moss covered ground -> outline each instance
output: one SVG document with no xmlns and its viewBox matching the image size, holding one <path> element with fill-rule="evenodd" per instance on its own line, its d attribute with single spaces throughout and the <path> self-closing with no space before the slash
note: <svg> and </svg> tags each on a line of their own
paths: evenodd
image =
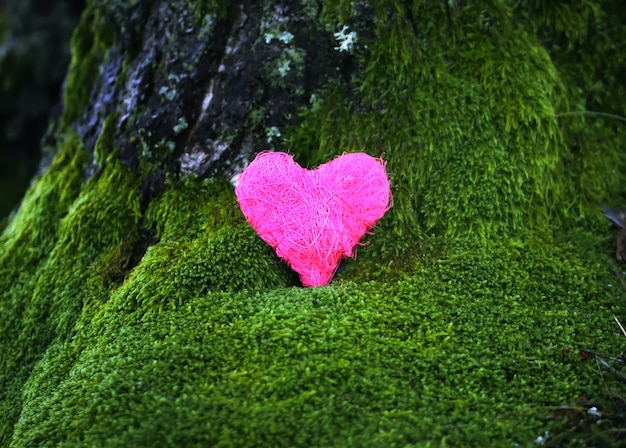
<svg viewBox="0 0 626 448">
<path fill-rule="evenodd" d="M 32 185 L 16 215 L 4 225 L 0 247 L 0 446 L 534 446 L 538 436 L 570 445 L 620 443 L 619 396 L 626 388 L 617 375 L 578 354 L 581 348 L 619 357 L 625 341 L 613 317 L 626 321 L 624 267 L 614 260 L 615 232 L 597 209 L 599 201 L 624 206 L 626 161 L 624 125 L 617 120 L 571 112 L 594 110 L 623 115 L 624 93 L 621 76 L 626 61 L 610 51 L 626 42 L 626 22 L 617 2 L 550 2 L 550 8 L 531 2 L 484 1 L 479 7 L 461 2 L 372 2 L 367 14 L 356 14 L 352 2 L 326 2 L 319 18 L 331 24 L 350 24 L 361 36 L 351 58 L 357 68 L 351 78 L 327 83 L 290 129 L 283 130 L 285 141 L 300 162 L 311 167 L 347 150 L 383 154 L 393 183 L 394 205 L 353 260 L 346 261 L 335 281 L 326 287 L 302 288 L 294 275 L 250 229 L 237 206 L 232 186 L 225 180 L 170 176 L 160 194 L 147 200 L 140 187 L 146 167 L 131 169 L 121 162 L 111 136 L 114 114 L 106 121 L 92 160 L 77 135 L 65 126 L 54 163 Z M 83 85 L 96 71 L 74 58 L 65 97 L 78 102 L 63 115 L 69 123 L 87 99 Z M 95 28 L 96 40 L 73 39 L 85 64 L 96 63 L 113 40 L 105 28 Z M 98 13 L 87 11 L 82 20 L 100 20 Z M 594 405 L 603 421 L 588 412 Z M 77 33 L 90 31 L 84 22 Z"/>
</svg>

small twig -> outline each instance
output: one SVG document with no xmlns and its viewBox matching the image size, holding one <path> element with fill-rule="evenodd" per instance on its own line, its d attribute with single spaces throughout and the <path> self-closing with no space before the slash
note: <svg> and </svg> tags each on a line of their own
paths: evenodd
<svg viewBox="0 0 626 448">
<path fill-rule="evenodd" d="M 625 337 L 626 335 L 626 331 L 617 317 L 615 315 L 613 316 L 615 321 L 621 330 Z"/>
<path fill-rule="evenodd" d="M 586 115 L 599 116 L 616 119 L 622 121 L 626 122 L 626 118 L 618 115 L 603 112 L 591 111 L 586 111 L 573 111 L 557 114 L 554 116 L 556 117 L 574 115 Z"/>
<path fill-rule="evenodd" d="M 622 381 L 626 383 L 626 375 L 613 367 L 599 354 L 590 350 L 585 349 L 581 349 L 580 351 L 589 355 L 594 358 L 597 362 L 605 367 L 611 371 L 619 377 Z M 620 362 L 624 362 L 623 359 L 611 357 L 607 357 L 609 360 Z"/>
<path fill-rule="evenodd" d="M 619 357 L 621 358 L 616 357 L 608 356 L 598 353 L 588 349 L 580 349 L 580 351 L 585 353 L 596 359 L 600 358 L 601 359 L 607 359 L 613 361 L 622 363 L 626 362 L 624 358 Z"/>
</svg>

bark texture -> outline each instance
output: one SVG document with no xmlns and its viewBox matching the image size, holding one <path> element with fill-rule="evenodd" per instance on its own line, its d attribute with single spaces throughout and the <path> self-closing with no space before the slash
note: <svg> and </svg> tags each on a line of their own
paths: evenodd
<svg viewBox="0 0 626 448">
<path fill-rule="evenodd" d="M 74 127 L 88 151 L 92 151 L 106 116 L 117 113 L 114 143 L 121 151 L 120 157 L 130 167 L 136 168 L 142 164 L 157 168 L 154 181 L 162 183 L 166 174 L 176 173 L 203 178 L 216 176 L 229 177 L 241 171 L 253 154 L 263 149 L 284 150 L 280 129 L 293 124 L 300 107 L 307 105 L 312 93 L 330 80 L 341 77 L 345 56 L 332 53 L 332 36 L 316 18 L 322 8 L 319 4 L 243 2 L 232 2 L 222 8 L 195 6 L 180 2 L 138 2 L 89 8 L 91 19 L 83 22 L 86 27 L 99 27 L 102 44 L 93 43 L 88 50 L 93 58 L 99 56 L 92 50 L 99 45 L 106 47 L 106 57 L 98 62 L 99 74 L 91 79 L 93 87 L 87 92 L 88 85 L 80 84 L 66 93 L 66 112 L 62 123 Z M 83 61 L 76 60 L 70 78 L 83 75 L 78 67 Z M 75 41 L 86 38 L 76 35 Z"/>
</svg>

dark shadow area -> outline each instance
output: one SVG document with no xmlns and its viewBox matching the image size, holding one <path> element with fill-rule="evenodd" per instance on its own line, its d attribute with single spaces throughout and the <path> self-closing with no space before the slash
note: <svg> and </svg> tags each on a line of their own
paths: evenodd
<svg viewBox="0 0 626 448">
<path fill-rule="evenodd" d="M 52 2 L 45 0 L 0 0 L 0 219 L 8 215 L 20 201 L 38 165 L 40 156 L 40 140 L 46 129 L 52 109 L 61 100 L 61 88 L 71 56 L 70 43 L 72 32 L 85 5 L 85 0 L 68 0 Z"/>
</svg>

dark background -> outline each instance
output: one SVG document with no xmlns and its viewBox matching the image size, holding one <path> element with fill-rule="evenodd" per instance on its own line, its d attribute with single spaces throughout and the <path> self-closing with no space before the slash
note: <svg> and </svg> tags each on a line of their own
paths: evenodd
<svg viewBox="0 0 626 448">
<path fill-rule="evenodd" d="M 18 204 L 36 171 L 40 156 L 40 142 L 54 108 L 60 107 L 62 85 L 71 56 L 70 43 L 73 30 L 85 5 L 85 0 L 0 0 L 0 220 L 8 215 Z"/>
</svg>

